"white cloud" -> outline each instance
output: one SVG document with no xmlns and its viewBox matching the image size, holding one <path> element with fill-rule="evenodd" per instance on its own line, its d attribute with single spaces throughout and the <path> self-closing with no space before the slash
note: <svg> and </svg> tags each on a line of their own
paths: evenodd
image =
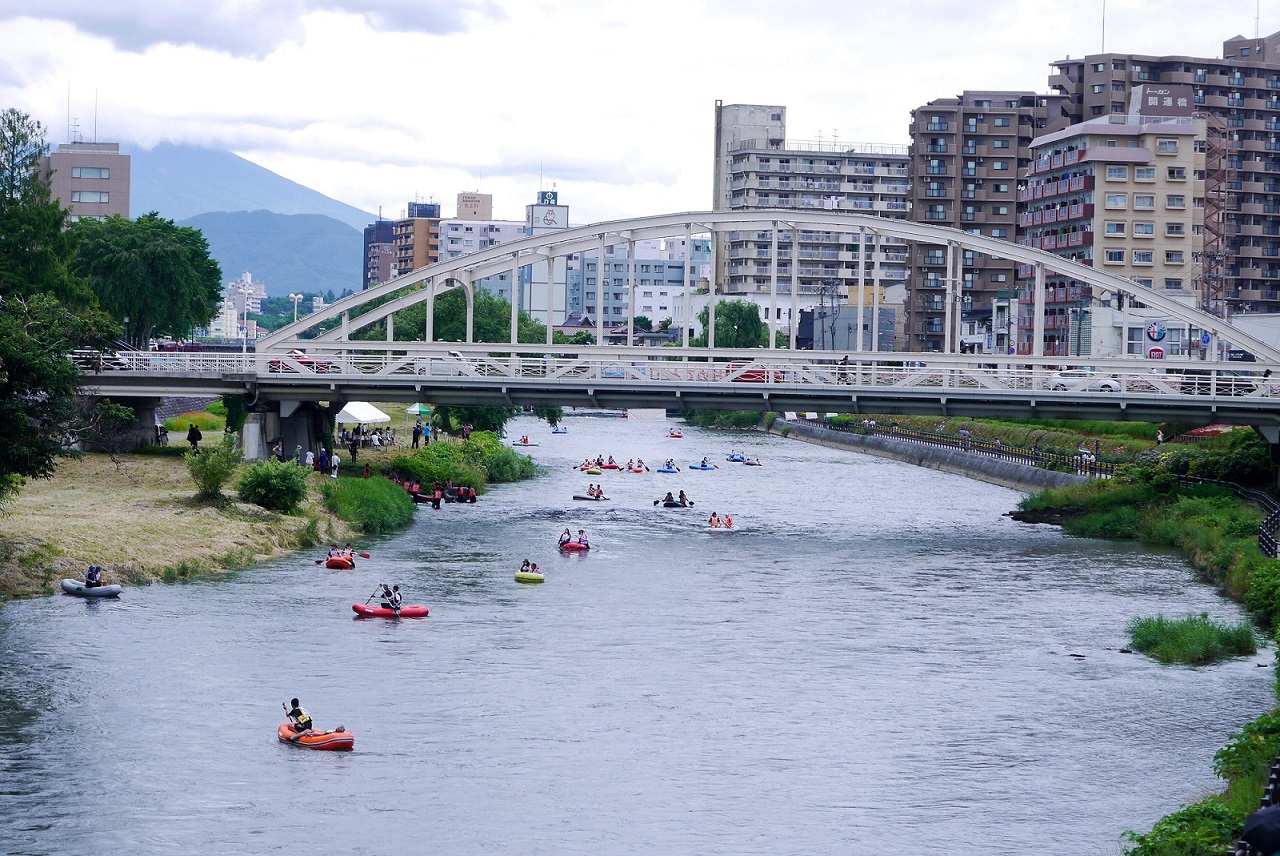
<svg viewBox="0 0 1280 856">
<path fill-rule="evenodd" d="M 35 16 L 31 4 L 0 0 L 0 105 L 22 108 L 53 129 L 53 143 L 65 138 L 68 84 L 82 134 L 146 146 L 165 141 L 226 147 L 296 181 L 370 211 L 399 209 L 416 196 L 437 199 L 451 213 L 456 192 L 477 189 L 494 193 L 496 214 L 518 220 L 539 187 L 554 181 L 578 222 L 709 206 L 714 100 L 787 105 L 790 137 L 905 144 L 911 109 L 968 88 L 1046 90 L 1051 61 L 1101 49 L 1101 0 L 1084 0 L 1070 7 L 1044 0 L 990 0 L 981 4 L 948 0 L 815 0 L 790 8 L 769 0 L 652 0 L 642 5 L 611 0 L 233 0 L 201 4 L 153 0 L 64 0 Z M 1253 30 L 1254 0 L 1166 0 L 1157 6 L 1141 0 L 1107 0 L 1107 49 L 1138 53 L 1217 55 L 1225 38 Z M 1262 32 L 1280 27 L 1276 0 L 1266 0 Z"/>
</svg>

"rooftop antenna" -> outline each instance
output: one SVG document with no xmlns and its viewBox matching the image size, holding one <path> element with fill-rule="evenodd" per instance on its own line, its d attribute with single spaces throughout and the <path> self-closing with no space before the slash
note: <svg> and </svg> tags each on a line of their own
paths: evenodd
<svg viewBox="0 0 1280 856">
<path fill-rule="evenodd" d="M 67 126 L 66 131 L 68 143 L 72 141 L 71 135 L 72 131 L 71 106 L 71 84 L 68 80 L 67 87 Z"/>
<path fill-rule="evenodd" d="M 1257 0 L 1255 12 L 1255 41 L 1260 40 L 1260 8 L 1261 0 Z"/>
<path fill-rule="evenodd" d="M 95 87 L 94 121 L 93 119 L 93 142 L 98 143 L 98 129 L 97 125 L 98 117 L 98 91 Z"/>
<path fill-rule="evenodd" d="M 1106 18 L 1106 0 L 1102 0 L 1102 17 L 1101 40 L 1101 48 L 1100 53 L 1105 53 Z"/>
<path fill-rule="evenodd" d="M 539 191 L 542 191 L 544 189 L 543 184 L 543 162 L 540 158 L 539 169 Z"/>
</svg>

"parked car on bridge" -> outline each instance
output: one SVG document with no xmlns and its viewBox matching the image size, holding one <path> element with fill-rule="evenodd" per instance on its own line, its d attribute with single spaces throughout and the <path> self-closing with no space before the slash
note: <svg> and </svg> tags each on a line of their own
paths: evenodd
<svg viewBox="0 0 1280 856">
<path fill-rule="evenodd" d="M 731 380 L 738 382 L 766 383 L 770 381 L 770 374 L 772 382 L 777 383 L 783 382 L 783 372 L 776 370 L 771 371 L 761 367 L 747 368 Z M 748 361 L 734 361 L 727 364 L 727 374 L 732 374 L 751 365 Z"/>
<path fill-rule="evenodd" d="M 1049 389 L 1057 391 L 1090 391 L 1113 392 L 1119 391 L 1121 387 L 1120 380 L 1114 376 L 1085 369 L 1065 370 L 1053 373 L 1049 378 L 1047 384 Z"/>
<path fill-rule="evenodd" d="M 289 358 L 295 362 L 304 369 L 316 373 L 328 373 L 340 371 L 338 365 L 331 361 L 313 357 L 301 350 L 295 349 L 289 352 Z M 297 370 L 292 364 L 281 359 L 271 359 L 269 363 L 269 372 L 296 372 Z"/>
</svg>

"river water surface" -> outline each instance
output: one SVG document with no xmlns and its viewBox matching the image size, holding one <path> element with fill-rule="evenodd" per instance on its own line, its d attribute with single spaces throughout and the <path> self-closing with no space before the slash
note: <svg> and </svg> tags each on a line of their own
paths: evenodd
<svg viewBox="0 0 1280 856">
<path fill-rule="evenodd" d="M 1121 651 L 1132 616 L 1200 612 L 1235 621 L 1242 613 L 1201 583 L 1178 556 L 1066 535 L 1006 519 L 1019 493 L 886 460 L 769 437 L 686 429 L 685 440 L 666 440 L 668 420 L 574 417 L 565 436 L 525 418 L 510 427 L 540 443 L 527 451 L 549 471 L 535 482 L 492 488 L 475 507 L 420 508 L 408 532 L 362 546 L 373 554 L 353 572 L 318 570 L 311 555 L 294 555 L 223 579 L 129 589 L 120 601 L 95 603 L 64 596 L 7 604 L 0 615 L 0 851 L 29 854 L 291 853 L 592 854 L 779 853 L 1117 854 L 1124 829 L 1146 830 L 1160 816 L 1216 787 L 1210 759 L 1229 734 L 1270 706 L 1269 653 L 1205 669 L 1163 667 Z M 281 702 L 296 694 L 324 728 L 344 724 L 357 734 L 353 754 L 312 752 L 276 743 Z M 709 455 L 718 471 L 581 476 L 569 466 L 596 453 L 686 464 Z M 355 620 L 349 605 L 364 601 L 380 581 L 397 582 L 432 614 L 424 620 Z M 591 554 L 561 558 L 553 546 L 562 528 L 588 529 Z M 542 586 L 518 586 L 511 575 L 525 556 L 547 571 Z M 743 532 L 711 535 L 701 525 L 712 510 L 733 515 Z M 652 500 L 683 487 L 696 510 L 655 510 Z M 611 502 L 572 502 L 589 481 L 602 481 Z M 723 460 L 731 447 L 762 457 L 759 469 Z"/>
</svg>

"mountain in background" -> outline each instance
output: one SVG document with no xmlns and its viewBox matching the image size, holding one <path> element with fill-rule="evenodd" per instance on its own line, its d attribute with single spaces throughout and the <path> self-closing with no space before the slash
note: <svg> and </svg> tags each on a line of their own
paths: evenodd
<svg viewBox="0 0 1280 856">
<path fill-rule="evenodd" d="M 209 243 L 211 256 L 221 265 L 224 282 L 230 282 L 248 270 L 255 282 L 262 282 L 269 296 L 280 297 L 296 292 L 359 291 L 361 287 L 363 243 L 363 233 L 331 217 L 315 214 L 281 214 L 265 210 L 205 213 L 179 221 L 179 225 L 200 229 Z"/>
<path fill-rule="evenodd" d="M 323 214 L 360 231 L 374 221 L 375 216 L 292 181 L 227 151 L 162 143 L 151 150 L 127 150 L 131 157 L 131 217 L 135 218 L 152 210 L 173 221 L 185 220 L 199 214 L 221 211 L 233 212 L 266 210 L 281 214 Z"/>
<path fill-rule="evenodd" d="M 247 271 L 264 285 L 270 297 L 301 291 L 316 292 L 360 290 L 362 281 L 363 230 L 376 217 L 283 177 L 230 152 L 185 145 L 161 144 L 150 150 L 131 150 L 131 217 L 153 211 L 180 224 L 201 229 L 209 243 L 212 257 L 219 263 L 226 283 Z"/>
</svg>

